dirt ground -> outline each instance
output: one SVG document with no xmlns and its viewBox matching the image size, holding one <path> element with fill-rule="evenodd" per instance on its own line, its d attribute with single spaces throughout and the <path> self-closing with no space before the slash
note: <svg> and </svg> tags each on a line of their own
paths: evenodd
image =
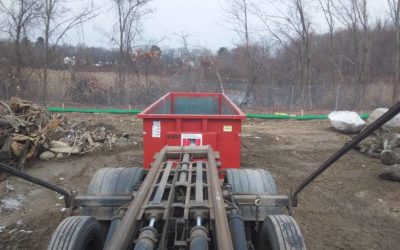
<svg viewBox="0 0 400 250">
<path fill-rule="evenodd" d="M 379 160 L 369 158 L 353 150 L 309 186 L 299 196 L 299 206 L 295 210 L 295 216 L 305 237 L 307 248 L 312 249 L 400 249 L 400 183 L 382 181 L 377 178 L 377 174 L 384 167 Z M 351 137 L 337 133 L 332 130 L 328 121 L 298 121 L 246 120 L 243 125 L 242 160 L 242 167 L 256 167 L 268 169 L 276 179 L 281 193 L 286 193 L 297 184 Z M 58 224 L 66 215 L 62 200 L 53 192 L 14 178 L 0 183 L 0 249 L 46 249 L 47 245 L 52 233 Z M 26 169 L 28 173 L 59 185 L 64 188 L 77 190 L 81 194 L 85 193 L 88 182 L 96 170 L 102 167 L 119 165 L 130 166 L 142 166 L 142 122 L 133 116 L 124 115 L 92 114 L 67 114 L 68 118 L 76 120 L 84 119 L 112 125 L 115 129 L 131 133 L 136 144 L 125 148 L 115 148 L 111 151 L 97 152 L 86 155 L 45 162 L 41 161 L 29 162 Z"/>
</svg>

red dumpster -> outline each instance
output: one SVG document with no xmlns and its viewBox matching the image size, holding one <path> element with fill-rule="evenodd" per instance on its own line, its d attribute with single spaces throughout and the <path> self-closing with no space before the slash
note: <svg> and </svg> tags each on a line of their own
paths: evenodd
<svg viewBox="0 0 400 250">
<path fill-rule="evenodd" d="M 151 105 L 137 116 L 143 119 L 144 164 L 144 168 L 149 168 L 155 154 L 161 150 L 166 145 L 173 146 L 186 145 L 211 145 L 215 151 L 219 151 L 222 164 L 221 168 L 240 168 L 241 124 L 246 115 L 225 95 L 218 93 L 192 93 L 170 92 Z"/>
</svg>

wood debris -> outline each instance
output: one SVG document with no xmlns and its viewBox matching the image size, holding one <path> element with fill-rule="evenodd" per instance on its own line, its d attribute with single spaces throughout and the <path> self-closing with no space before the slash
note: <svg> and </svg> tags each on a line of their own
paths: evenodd
<svg viewBox="0 0 400 250">
<path fill-rule="evenodd" d="M 0 161 L 11 163 L 22 169 L 26 160 L 33 158 L 38 158 L 41 154 L 43 159 L 49 159 L 55 157 L 43 157 L 43 155 L 53 155 L 45 152 L 51 152 L 59 158 L 66 157 L 72 155 L 81 155 L 96 150 L 103 149 L 112 150 L 112 145 L 117 145 L 125 146 L 133 143 L 128 134 L 107 130 L 105 126 L 89 124 L 85 121 L 81 121 L 76 123 L 71 123 L 63 116 L 59 114 L 51 114 L 44 108 L 38 105 L 28 101 L 13 97 L 8 104 L 0 101 Z"/>
</svg>

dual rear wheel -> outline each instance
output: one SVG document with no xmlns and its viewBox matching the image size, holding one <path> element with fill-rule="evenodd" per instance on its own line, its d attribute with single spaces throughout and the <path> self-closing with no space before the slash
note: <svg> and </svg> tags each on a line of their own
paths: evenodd
<svg viewBox="0 0 400 250">
<path fill-rule="evenodd" d="M 254 246 L 255 244 L 259 250 L 267 249 L 278 250 L 301 250 L 306 249 L 305 247 L 304 240 L 298 225 L 292 216 L 282 215 L 282 208 L 262 205 L 258 207 L 245 204 L 247 205 L 238 205 L 240 213 L 250 229 L 258 237 L 252 237 Z M 278 189 L 273 177 L 267 170 L 261 169 L 226 169 L 225 183 L 230 185 L 233 193 L 250 193 L 254 194 L 261 193 L 267 193 L 273 195 L 278 194 Z M 254 221 L 256 217 L 262 224 L 261 230 L 255 232 L 253 224 L 249 221 Z"/>
<path fill-rule="evenodd" d="M 104 228 L 107 222 L 99 218 L 95 218 L 99 213 L 110 219 L 116 208 L 108 208 L 104 211 L 97 211 L 101 208 L 81 208 L 81 216 L 74 216 L 64 219 L 58 226 L 51 239 L 48 250 L 82 250 L 103 249 L 105 236 L 107 232 Z M 257 242 L 257 249 L 288 250 L 296 250 L 305 249 L 304 239 L 296 222 L 291 216 L 281 214 L 281 208 L 275 207 L 262 206 L 257 209 L 253 206 L 238 205 L 242 217 L 246 219 L 253 218 L 258 212 L 261 216 L 262 226 L 258 233 Z M 131 193 L 137 183 L 143 180 L 144 172 L 143 168 L 102 168 L 97 171 L 90 182 L 87 193 L 89 195 L 109 195 L 116 194 Z M 261 169 L 226 169 L 225 183 L 231 186 L 233 193 L 262 193 L 277 194 L 277 188 L 274 179 L 268 171 Z"/>
<path fill-rule="evenodd" d="M 65 219 L 59 224 L 51 239 L 48 250 L 92 250 L 103 249 L 104 243 L 109 227 L 109 222 L 117 208 L 111 207 L 102 208 L 90 207 L 84 207 L 80 209 L 80 216 L 72 216 Z M 87 190 L 87 195 L 95 196 L 108 195 L 120 195 L 132 193 L 136 185 L 143 179 L 145 172 L 142 168 L 131 167 L 127 168 L 119 167 L 114 168 L 102 168 L 96 171 L 91 180 Z"/>
</svg>

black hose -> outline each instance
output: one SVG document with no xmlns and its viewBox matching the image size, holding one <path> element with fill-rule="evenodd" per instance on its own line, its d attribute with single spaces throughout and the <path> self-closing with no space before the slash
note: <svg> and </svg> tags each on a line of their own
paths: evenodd
<svg viewBox="0 0 400 250">
<path fill-rule="evenodd" d="M 245 233 L 245 229 L 244 222 L 242 216 L 237 213 L 233 213 L 229 218 L 229 224 L 232 237 L 232 241 L 234 249 L 237 250 L 247 250 L 247 243 Z"/>
<path fill-rule="evenodd" d="M 64 198 L 69 199 L 70 197 L 70 193 L 60 188 L 45 181 L 32 176 L 25 173 L 21 171 L 6 164 L 0 162 L 0 170 L 5 172 L 23 179 L 36 184 L 54 191 L 64 196 Z"/>
</svg>

